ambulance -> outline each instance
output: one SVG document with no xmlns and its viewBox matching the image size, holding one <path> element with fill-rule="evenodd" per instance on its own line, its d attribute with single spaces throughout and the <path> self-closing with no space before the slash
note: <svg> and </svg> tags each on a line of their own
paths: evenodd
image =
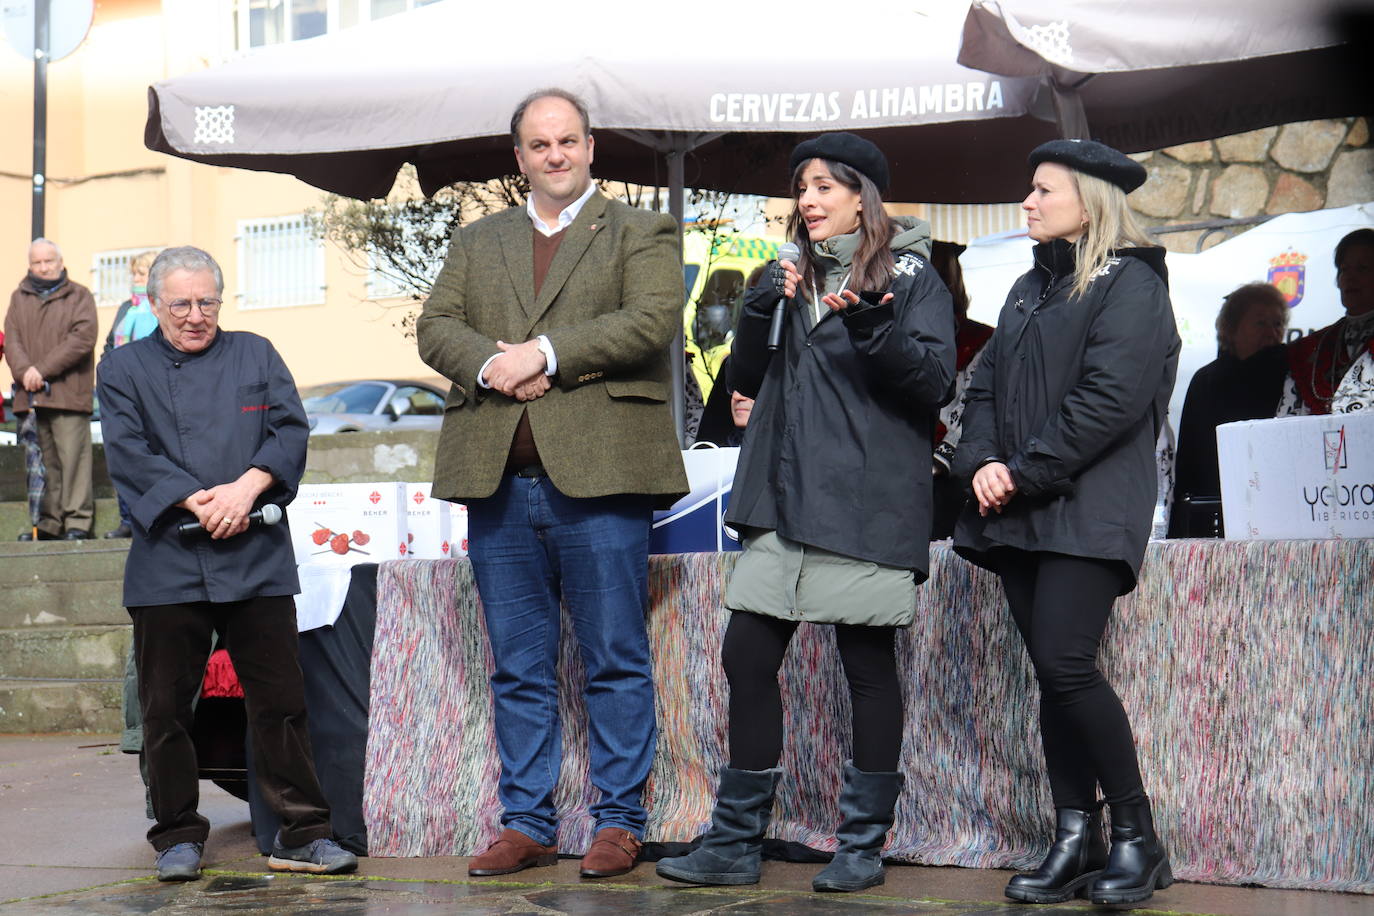
<svg viewBox="0 0 1374 916">
<path fill-rule="evenodd" d="M 704 401 L 709 395 L 722 361 L 728 355 L 739 304 L 751 276 L 775 257 L 782 240 L 735 234 L 721 228 L 690 224 L 684 227 L 683 249 L 686 302 L 684 313 L 684 330 L 687 351 Z"/>
</svg>

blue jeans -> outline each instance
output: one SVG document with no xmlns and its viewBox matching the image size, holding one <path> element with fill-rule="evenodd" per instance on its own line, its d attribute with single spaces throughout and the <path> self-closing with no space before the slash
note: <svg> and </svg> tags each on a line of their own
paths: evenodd
<svg viewBox="0 0 1374 916">
<path fill-rule="evenodd" d="M 467 502 L 471 557 L 494 660 L 493 689 L 495 730 L 502 767 L 499 786 L 503 825 L 517 830 L 548 846 L 556 843 L 557 821 L 553 797 L 561 763 L 557 665 L 560 636 L 560 596 L 567 606 L 586 671 L 585 698 L 591 781 L 602 797 L 591 809 L 598 829 L 614 825 L 642 837 L 646 816 L 640 799 L 655 751 L 656 729 L 650 654 L 645 624 L 647 605 L 647 556 L 652 504 L 648 496 L 622 495 L 577 500 L 560 493 L 546 477 L 506 476 L 493 496 Z"/>
</svg>

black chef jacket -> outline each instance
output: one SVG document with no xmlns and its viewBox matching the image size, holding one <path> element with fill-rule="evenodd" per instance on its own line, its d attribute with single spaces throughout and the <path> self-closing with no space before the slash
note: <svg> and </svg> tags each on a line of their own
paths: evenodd
<svg viewBox="0 0 1374 916">
<path fill-rule="evenodd" d="M 292 376 L 271 342 L 255 334 L 219 330 L 208 348 L 191 354 L 173 348 L 160 332 L 111 351 L 100 363 L 98 391 L 105 451 L 110 477 L 130 510 L 134 533 L 125 573 L 124 602 L 127 607 L 206 601 L 221 603 L 256 597 L 297 594 L 299 586 L 287 523 L 253 527 L 230 539 L 212 540 L 205 532 L 182 538 L 176 527 L 196 517 L 176 505 L 194 492 L 236 480 L 251 466 L 272 474 L 274 482 L 255 503 L 285 505 L 293 499 L 305 467 L 308 425 Z"/>
</svg>

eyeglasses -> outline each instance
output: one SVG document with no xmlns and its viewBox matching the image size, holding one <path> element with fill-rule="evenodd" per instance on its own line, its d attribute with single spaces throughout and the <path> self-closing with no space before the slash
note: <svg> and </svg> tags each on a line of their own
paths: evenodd
<svg viewBox="0 0 1374 916">
<path fill-rule="evenodd" d="M 217 298 L 208 298 L 198 300 L 180 299 L 167 303 L 166 307 L 171 315 L 178 318 L 184 318 L 189 316 L 193 305 L 197 306 L 204 317 L 209 318 L 215 317 L 222 304 L 222 300 Z"/>
</svg>

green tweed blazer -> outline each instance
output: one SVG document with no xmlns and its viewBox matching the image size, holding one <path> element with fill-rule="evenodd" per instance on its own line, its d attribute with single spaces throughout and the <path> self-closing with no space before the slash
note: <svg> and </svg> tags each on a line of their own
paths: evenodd
<svg viewBox="0 0 1374 916">
<path fill-rule="evenodd" d="M 669 346 L 682 319 L 683 281 L 678 234 L 672 217 L 634 208 L 595 192 L 567 229 L 537 297 L 533 285 L 533 227 L 524 206 L 493 214 L 455 232 L 447 258 L 417 323 L 418 352 L 426 363 L 452 382 L 437 450 L 433 495 L 455 501 L 491 496 L 498 487 L 521 412 L 528 410 L 531 431 L 550 480 L 564 495 L 581 498 L 629 493 L 654 495 L 665 506 L 687 492 L 687 481 L 667 402 L 671 388 Z M 495 341 L 521 342 L 546 334 L 558 362 L 549 392 L 526 404 L 476 384 L 481 366 L 498 351 Z"/>
</svg>

